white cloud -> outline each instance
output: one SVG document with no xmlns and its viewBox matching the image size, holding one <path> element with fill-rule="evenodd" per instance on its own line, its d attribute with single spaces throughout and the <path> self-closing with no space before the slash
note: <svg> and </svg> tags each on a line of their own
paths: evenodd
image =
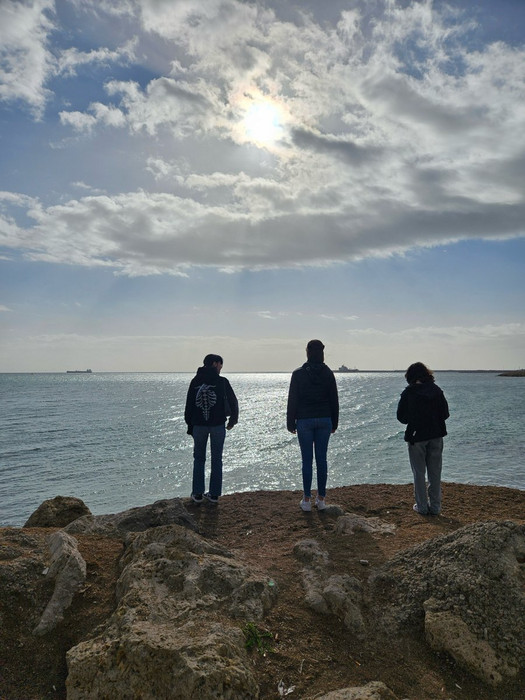
<svg viewBox="0 0 525 700">
<path fill-rule="evenodd" d="M 102 48 L 84 52 L 74 47 L 60 54 L 55 69 L 64 78 L 81 65 L 151 60 L 144 56 L 154 40 L 157 64 L 171 68 L 147 80 L 111 79 L 105 84 L 106 98 L 91 102 L 87 108 L 60 111 L 60 122 L 95 141 L 99 127 L 119 128 L 144 171 L 143 186 L 136 191 L 119 192 L 118 175 L 109 194 L 31 210 L 36 225 L 19 232 L 21 245 L 34 259 L 109 266 L 129 275 L 182 271 L 193 265 L 216 265 L 222 270 L 320 264 L 402 252 L 416 246 L 429 246 L 471 238 L 502 238 L 525 235 L 525 203 L 522 183 L 525 167 L 525 50 L 500 43 L 471 46 L 466 32 L 476 30 L 470 19 L 430 0 L 405 6 L 387 1 L 371 21 L 365 10 L 344 12 L 337 24 L 329 25 L 291 4 L 283 20 L 277 8 L 228 0 L 193 1 L 143 0 L 117 6 L 137 36 L 114 51 Z M 251 137 L 242 120 L 251 104 L 267 98 L 282 116 L 281 138 L 264 148 Z M 40 48 L 40 88 L 51 70 L 45 47 L 50 26 L 29 13 Z M 77 4 L 89 19 L 89 11 L 103 11 L 95 3 Z M 74 181 L 89 179 L 75 163 Z M 20 45 L 22 33 L 11 32 Z"/>
<path fill-rule="evenodd" d="M 65 50 L 61 52 L 57 63 L 57 72 L 67 77 L 73 77 L 77 72 L 77 67 L 93 64 L 110 64 L 122 62 L 130 62 L 134 57 L 134 53 L 137 40 L 133 39 L 117 50 L 111 50 L 107 48 L 101 48 L 89 51 L 80 51 L 73 47 Z"/>
<path fill-rule="evenodd" d="M 27 103 L 37 116 L 41 115 L 44 104 L 49 94 L 45 86 L 47 80 L 54 70 L 54 59 L 48 49 L 49 35 L 54 27 L 52 16 L 54 5 L 54 0 L 34 0 L 28 3 L 11 0 L 4 0 L 0 5 L 0 99 L 8 102 L 19 100 Z"/>
</svg>

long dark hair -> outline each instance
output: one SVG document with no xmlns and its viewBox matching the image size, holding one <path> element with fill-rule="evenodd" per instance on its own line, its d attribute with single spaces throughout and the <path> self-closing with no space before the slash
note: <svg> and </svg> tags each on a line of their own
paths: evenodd
<svg viewBox="0 0 525 700">
<path fill-rule="evenodd" d="M 435 382 L 432 370 L 428 368 L 421 362 L 417 362 L 410 365 L 405 373 L 405 377 L 408 384 L 413 384 L 418 381 L 423 382 Z"/>
</svg>

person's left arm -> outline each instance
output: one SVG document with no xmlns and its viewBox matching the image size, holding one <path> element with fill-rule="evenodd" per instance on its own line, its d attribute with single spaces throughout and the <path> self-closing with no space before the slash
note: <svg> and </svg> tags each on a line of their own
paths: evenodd
<svg viewBox="0 0 525 700">
<path fill-rule="evenodd" d="M 225 389 L 227 398 L 231 411 L 226 428 L 229 430 L 233 428 L 238 422 L 239 410 L 238 401 L 236 396 L 228 380 L 224 377 L 225 385 Z"/>
<path fill-rule="evenodd" d="M 339 406 L 338 391 L 335 376 L 332 371 L 330 382 L 330 387 L 329 394 L 331 411 L 332 429 L 332 433 L 335 433 L 338 427 L 339 417 Z"/>
</svg>

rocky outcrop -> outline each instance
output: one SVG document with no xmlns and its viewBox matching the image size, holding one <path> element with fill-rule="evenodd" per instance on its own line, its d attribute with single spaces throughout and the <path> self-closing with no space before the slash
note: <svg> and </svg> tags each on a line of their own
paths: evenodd
<svg viewBox="0 0 525 700">
<path fill-rule="evenodd" d="M 67 691 L 69 700 L 93 698 L 141 698 L 145 700 L 166 697 L 195 699 L 220 698 L 239 700 L 258 697 L 258 687 L 249 665 L 240 624 L 235 621 L 260 619 L 268 611 L 276 596 L 276 587 L 267 580 L 253 575 L 248 568 L 234 560 L 228 551 L 177 525 L 151 529 L 134 537 L 128 546 L 122 560 L 122 570 L 117 586 L 117 608 L 104 630 L 94 639 L 83 642 L 69 651 L 67 657 L 68 668 Z"/>
<path fill-rule="evenodd" d="M 397 700 L 397 696 L 383 683 L 378 681 L 373 681 L 364 686 L 347 688 L 330 692 L 321 696 L 316 696 L 315 700 Z"/>
<path fill-rule="evenodd" d="M 376 517 L 365 517 L 352 513 L 348 513 L 337 519 L 336 527 L 336 534 L 353 534 L 359 531 L 369 533 L 375 535 L 395 534 L 395 525 L 386 522 Z"/>
<path fill-rule="evenodd" d="M 91 512 L 81 499 L 73 497 L 56 496 L 58 497 L 44 501 L 29 518 L 24 525 L 25 528 L 34 527 L 47 527 L 62 528 L 66 526 L 70 523 L 84 516 L 90 516 Z"/>
<path fill-rule="evenodd" d="M 38 624 L 33 633 L 39 636 L 51 631 L 64 617 L 64 612 L 70 605 L 75 594 L 80 590 L 86 579 L 86 564 L 78 549 L 76 540 L 62 531 L 51 534 L 49 544 L 51 556 L 51 563 L 46 572 L 46 577 L 55 580 L 55 587 L 51 598 Z"/>
<path fill-rule="evenodd" d="M 302 572 L 306 604 L 315 611 L 323 615 L 332 614 L 343 620 L 346 627 L 357 637 L 363 637 L 365 629 L 360 607 L 362 603 L 362 586 L 356 578 L 349 575 L 329 575 L 329 559 L 327 553 L 321 550 L 316 540 L 305 540 L 296 544 L 294 548 L 294 554 L 304 565 Z"/>
<path fill-rule="evenodd" d="M 84 640 L 68 651 L 67 699 L 72 700 L 127 698 L 256 699 L 260 692 L 255 674 L 261 667 L 246 654 L 246 623 L 262 622 L 277 597 L 280 568 L 274 567 L 271 579 L 251 570 L 244 561 L 245 551 L 256 557 L 256 550 L 234 550 L 236 554 L 197 533 L 195 523 L 178 498 L 108 516 L 84 515 L 50 536 L 46 530 L 3 529 L 0 534 L 0 620 L 4 650 L 23 628 L 24 646 L 49 644 L 63 633 L 67 640 L 77 621 L 67 611 L 79 590 L 91 590 L 84 586 L 85 566 L 70 532 L 76 531 L 88 561 L 103 561 L 92 557 L 100 538 L 108 537 L 115 557 L 123 541 L 114 606 L 108 597 L 103 613 L 111 616 L 95 629 L 87 623 L 76 638 Z M 297 563 L 290 570 L 301 570 L 305 604 L 324 618 L 318 626 L 326 631 L 338 625 L 346 628 L 340 638 L 351 642 L 351 658 L 365 648 L 371 653 L 395 640 L 398 646 L 405 634 L 410 640 L 410 654 L 416 645 L 427 659 L 431 650 L 452 656 L 456 664 L 488 686 L 487 697 L 506 696 L 508 684 L 519 685 L 525 666 L 525 527 L 512 522 L 490 522 L 467 526 L 394 555 L 388 562 L 374 569 L 385 536 L 394 542 L 397 533 L 380 520 L 334 510 L 330 515 L 324 511 L 314 523 L 317 539 L 303 539 L 293 547 Z M 361 687 L 348 687 L 315 696 L 317 700 L 396 700 L 392 691 L 378 681 Z M 292 693 L 296 682 L 305 691 L 300 671 L 277 689 L 282 697 Z M 352 568 L 345 572 L 346 541 L 352 554 Z M 360 551 L 372 542 L 369 559 L 359 560 Z M 290 538 L 281 550 L 290 555 Z M 56 527 L 56 522 L 47 518 L 45 527 Z M 38 635 L 54 631 L 41 641 L 32 632 Z M 88 611 L 85 596 L 79 608 Z"/>
<path fill-rule="evenodd" d="M 194 520 L 185 508 L 182 500 L 178 498 L 157 501 L 152 504 L 141 507 L 136 507 L 116 514 L 100 515 L 86 515 L 74 521 L 64 528 L 68 534 L 94 534 L 108 536 L 120 537 L 129 532 L 140 532 L 149 529 L 171 524 L 177 524 L 193 530 L 198 530 Z"/>
<path fill-rule="evenodd" d="M 381 625 L 396 634 L 411 630 L 421 630 L 433 649 L 446 652 L 468 671 L 485 682 L 494 685 L 515 676 L 525 665 L 525 527 L 512 522 L 488 522 L 466 526 L 451 534 L 431 540 L 395 556 L 377 572 L 372 581 L 372 596 L 382 601 L 377 610 L 382 610 Z"/>
</svg>

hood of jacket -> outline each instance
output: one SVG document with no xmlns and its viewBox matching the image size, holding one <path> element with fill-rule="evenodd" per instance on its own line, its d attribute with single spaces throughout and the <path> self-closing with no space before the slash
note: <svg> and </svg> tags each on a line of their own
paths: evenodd
<svg viewBox="0 0 525 700">
<path fill-rule="evenodd" d="M 313 384 L 321 384 L 325 379 L 326 375 L 330 373 L 330 371 L 326 364 L 318 362 L 307 362 L 302 365 L 302 368 L 306 371 L 307 376 Z"/>
<path fill-rule="evenodd" d="M 405 390 L 406 392 L 419 397 L 424 400 L 432 401 L 442 394 L 442 390 L 433 382 L 429 381 L 430 382 L 425 382 L 412 384 L 408 386 Z"/>
<path fill-rule="evenodd" d="M 210 367 L 202 366 L 197 369 L 196 375 L 196 379 L 204 383 L 211 384 L 217 383 L 218 379 L 220 375 L 219 374 L 214 367 Z"/>
</svg>

